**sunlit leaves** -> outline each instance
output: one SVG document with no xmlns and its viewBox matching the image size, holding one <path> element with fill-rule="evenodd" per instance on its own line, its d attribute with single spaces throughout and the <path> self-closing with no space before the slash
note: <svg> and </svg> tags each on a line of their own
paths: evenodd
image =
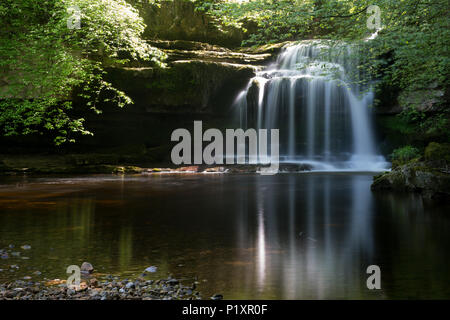
<svg viewBox="0 0 450 320">
<path fill-rule="evenodd" d="M 0 16 L 2 28 L 0 32 L 0 69 L 2 76 L 0 80 L 8 84 L 0 87 L 0 125 L 4 135 L 10 135 L 53 132 L 56 144 L 74 141 L 74 137 L 79 134 L 93 134 L 84 128 L 84 119 L 76 116 L 71 107 L 75 88 L 93 111 L 100 114 L 99 105 L 106 100 L 121 107 L 133 102 L 123 92 L 116 89 L 103 79 L 105 63 L 112 64 L 122 64 L 131 59 L 145 61 L 161 67 L 165 55 L 160 51 L 148 45 L 140 36 L 144 30 L 145 25 L 137 10 L 123 0 L 63 0 L 59 1 L 41 0 L 2 0 L 0 7 Z M 71 14 L 67 9 L 73 6 L 79 7 L 81 14 L 81 29 L 69 29 L 67 22 Z"/>
</svg>

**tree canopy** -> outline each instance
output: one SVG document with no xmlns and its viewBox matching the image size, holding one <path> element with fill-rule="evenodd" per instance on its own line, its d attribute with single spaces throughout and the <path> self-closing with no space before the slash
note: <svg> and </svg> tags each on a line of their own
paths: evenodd
<svg viewBox="0 0 450 320">
<path fill-rule="evenodd" d="M 74 141 L 75 134 L 93 134 L 83 127 L 84 117 L 74 117 L 71 111 L 74 88 L 82 98 L 86 98 L 86 105 L 96 112 L 102 112 L 98 107 L 99 100 L 111 100 L 120 107 L 132 102 L 124 93 L 116 89 L 103 79 L 105 64 L 122 64 L 131 59 L 142 59 L 161 66 L 164 55 L 161 51 L 148 45 L 140 36 L 144 30 L 145 25 L 137 10 L 123 0 L 45 0 L 3 0 L 0 5 L 0 19 L 2 27 L 0 31 L 0 68 L 5 88 L 0 94 L 0 123 L 4 135 L 8 135 L 53 132 L 55 144 L 59 144 L 69 141 Z M 76 24 L 78 20 L 80 24 L 80 29 Z"/>
</svg>

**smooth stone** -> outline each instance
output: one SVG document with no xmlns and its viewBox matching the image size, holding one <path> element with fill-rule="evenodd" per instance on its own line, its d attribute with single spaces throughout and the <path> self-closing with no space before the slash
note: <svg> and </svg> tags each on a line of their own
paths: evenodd
<svg viewBox="0 0 450 320">
<path fill-rule="evenodd" d="M 81 272 L 91 274 L 93 272 L 94 268 L 89 262 L 83 262 L 83 265 L 82 263 L 80 270 L 81 268 Z"/>
<path fill-rule="evenodd" d="M 175 279 L 169 279 L 171 280 L 167 281 L 168 284 L 172 286 L 174 286 L 180 283 L 179 282 L 179 281 Z"/>
<path fill-rule="evenodd" d="M 214 300 L 221 300 L 223 299 L 223 295 L 219 294 L 216 294 L 212 296 L 211 299 Z"/>
<path fill-rule="evenodd" d="M 157 271 L 157 267 L 155 266 L 151 266 L 147 268 L 144 270 L 147 272 L 153 273 Z"/>
<path fill-rule="evenodd" d="M 98 280 L 94 278 L 92 279 L 90 279 L 90 286 L 95 287 L 99 286 L 98 285 Z"/>
</svg>

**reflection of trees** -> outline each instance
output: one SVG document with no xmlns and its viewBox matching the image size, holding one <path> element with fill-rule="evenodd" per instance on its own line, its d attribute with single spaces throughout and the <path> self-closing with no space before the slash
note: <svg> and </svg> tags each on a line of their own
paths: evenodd
<svg viewBox="0 0 450 320">
<path fill-rule="evenodd" d="M 130 264 L 132 257 L 132 251 L 133 247 L 132 238 L 132 230 L 130 226 L 125 226 L 127 227 L 123 227 L 120 231 L 119 244 L 119 265 L 121 269 L 122 270 L 126 270 L 127 268 Z"/>
<path fill-rule="evenodd" d="M 386 193 L 376 195 L 377 211 L 387 213 L 385 219 L 390 222 L 379 221 L 375 226 L 376 232 L 386 236 L 380 236 L 377 241 L 383 250 L 382 254 L 383 258 L 388 264 L 382 272 L 386 291 L 389 298 L 448 298 L 450 294 L 448 286 L 450 279 L 448 250 L 444 245 L 450 241 L 450 222 L 448 218 L 448 208 L 441 204 L 427 204 L 419 194 L 393 194 Z"/>
</svg>

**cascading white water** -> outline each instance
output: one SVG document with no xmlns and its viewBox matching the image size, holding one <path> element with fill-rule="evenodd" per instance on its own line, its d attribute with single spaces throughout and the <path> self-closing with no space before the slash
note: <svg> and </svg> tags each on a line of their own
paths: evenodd
<svg viewBox="0 0 450 320">
<path fill-rule="evenodd" d="M 275 65 L 257 73 L 256 77 L 251 80 L 246 89 L 238 97 L 236 103 L 240 110 L 241 120 L 241 127 L 280 129 L 280 153 L 284 162 L 295 163 L 308 163 L 318 170 L 344 170 L 375 171 L 387 169 L 388 165 L 383 156 L 378 154 L 375 141 L 370 105 L 373 99 L 373 91 L 369 88 L 362 88 L 349 78 L 355 79 L 357 61 L 350 46 L 341 44 L 331 46 L 323 42 L 315 41 L 305 41 L 298 44 L 286 47 Z"/>
</svg>

